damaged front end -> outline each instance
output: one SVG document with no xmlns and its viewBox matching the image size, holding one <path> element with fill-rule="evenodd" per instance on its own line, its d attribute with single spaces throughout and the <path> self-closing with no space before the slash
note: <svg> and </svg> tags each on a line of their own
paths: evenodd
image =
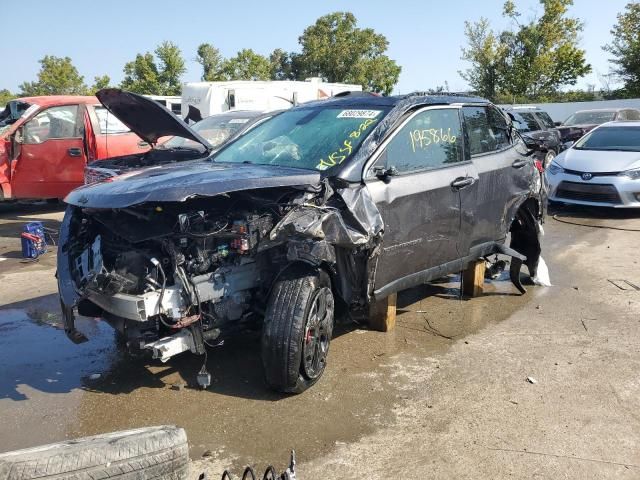
<svg viewBox="0 0 640 480">
<path fill-rule="evenodd" d="M 259 325 L 273 284 L 282 273 L 297 262 L 322 270 L 334 277 L 340 271 L 335 288 L 344 304 L 365 304 L 366 284 L 358 258 L 366 260 L 369 249 L 383 225 L 374 212 L 360 205 L 373 205 L 360 197 L 368 194 L 364 188 L 337 193 L 325 182 L 314 185 L 247 190 L 171 202 L 149 202 L 116 209 L 69 206 L 62 224 L 58 262 L 58 280 L 67 333 L 74 342 L 86 340 L 74 327 L 74 307 L 82 315 L 104 318 L 124 336 L 130 349 L 150 350 L 154 357 L 164 361 L 182 352 L 205 353 L 205 344 L 218 343 L 234 331 Z"/>
</svg>

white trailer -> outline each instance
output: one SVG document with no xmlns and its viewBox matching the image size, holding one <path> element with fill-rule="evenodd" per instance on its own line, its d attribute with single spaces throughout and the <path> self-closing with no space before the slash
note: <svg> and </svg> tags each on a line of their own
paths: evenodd
<svg viewBox="0 0 640 480">
<path fill-rule="evenodd" d="M 181 115 L 181 96 L 171 96 L 149 95 L 143 95 L 155 101 L 169 110 L 173 113 L 179 116 Z"/>
<path fill-rule="evenodd" d="M 269 111 L 289 108 L 300 103 L 327 98 L 345 91 L 361 91 L 362 87 L 358 85 L 335 83 L 327 83 L 318 78 L 311 78 L 304 81 L 237 81 L 215 82 L 190 82 L 183 84 L 182 95 L 182 118 L 197 121 L 199 117 L 203 118 L 230 110 L 240 110 Z"/>
</svg>

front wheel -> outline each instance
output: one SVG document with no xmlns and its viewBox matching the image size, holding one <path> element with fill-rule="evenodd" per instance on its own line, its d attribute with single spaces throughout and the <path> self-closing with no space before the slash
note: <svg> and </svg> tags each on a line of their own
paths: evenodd
<svg viewBox="0 0 640 480">
<path fill-rule="evenodd" d="M 266 311 L 262 337 L 262 359 L 266 380 L 269 386 L 275 390 L 288 393 L 300 393 L 316 383 L 324 372 L 333 329 L 335 305 L 329 278 L 325 272 L 313 270 L 303 266 L 295 266 L 276 283 L 271 294 Z"/>
</svg>

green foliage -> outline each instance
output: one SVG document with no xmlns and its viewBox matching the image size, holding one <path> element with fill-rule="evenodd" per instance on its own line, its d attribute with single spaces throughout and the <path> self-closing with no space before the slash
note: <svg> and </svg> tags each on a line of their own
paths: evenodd
<svg viewBox="0 0 640 480">
<path fill-rule="evenodd" d="M 401 68 L 385 54 L 389 44 L 386 37 L 369 28 L 362 29 L 357 27 L 357 21 L 354 15 L 348 12 L 335 12 L 319 18 L 314 25 L 307 27 L 299 39 L 302 51 L 298 58 L 301 74 L 305 77 L 315 76 L 324 78 L 331 82 L 339 82 L 361 84 L 365 90 L 390 94 L 398 80 Z"/>
<path fill-rule="evenodd" d="M 463 72 L 458 72 L 461 76 L 477 94 L 490 99 L 495 99 L 499 89 L 499 84 L 503 76 L 506 54 L 505 47 L 491 30 L 488 19 L 482 17 L 477 23 L 465 22 L 465 33 L 468 43 L 468 47 L 462 49 L 462 59 L 471 62 L 471 68 Z"/>
<path fill-rule="evenodd" d="M 294 52 L 287 52 L 279 48 L 276 49 L 270 54 L 269 59 L 271 71 L 270 72 L 270 78 L 273 80 L 302 80 L 304 79 L 301 72 L 300 55 Z"/>
<path fill-rule="evenodd" d="M 109 88 L 111 80 L 108 75 L 98 76 L 94 77 L 94 83 L 89 89 L 89 93 L 93 95 L 98 91 L 105 88 Z"/>
<path fill-rule="evenodd" d="M 211 44 L 203 43 L 198 46 L 197 52 L 196 61 L 202 65 L 203 69 L 203 73 L 201 79 L 204 81 L 218 81 L 222 80 L 221 67 L 222 69 L 223 58 L 218 49 Z"/>
<path fill-rule="evenodd" d="M 156 48 L 155 53 L 156 57 L 149 52 L 142 54 L 137 54 L 135 60 L 125 64 L 124 69 L 125 76 L 121 84 L 121 88 L 137 93 L 159 95 L 180 95 L 181 91 L 180 77 L 186 72 L 185 63 L 180 50 L 174 43 L 165 41 Z"/>
<path fill-rule="evenodd" d="M 11 100 L 17 97 L 13 94 L 8 90 L 6 89 L 1 89 L 0 92 L 0 106 L 4 106 L 5 105 Z"/>
<path fill-rule="evenodd" d="M 468 46 L 462 50 L 462 58 L 471 62 L 471 68 L 460 74 L 475 91 L 491 99 L 502 97 L 538 99 L 557 95 L 561 88 L 570 85 L 575 85 L 577 79 L 591 72 L 591 66 L 586 63 L 584 50 L 578 47 L 579 35 L 584 25 L 577 19 L 567 16 L 568 8 L 573 4 L 573 0 L 539 0 L 543 9 L 542 16 L 525 23 L 519 23 L 520 15 L 513 0 L 509 0 L 504 4 L 503 15 L 511 19 L 514 28 L 498 33 L 492 31 L 487 20 L 483 18 L 479 22 L 466 24 L 465 32 Z"/>
<path fill-rule="evenodd" d="M 220 72 L 223 80 L 268 80 L 271 76 L 271 65 L 269 59 L 263 56 L 258 54 L 251 49 L 244 49 L 238 52 L 236 56 L 223 61 Z"/>
<path fill-rule="evenodd" d="M 59 57 L 47 55 L 39 61 L 41 65 L 37 80 L 32 82 L 25 82 L 20 85 L 21 96 L 60 95 L 82 95 L 86 93 L 87 88 L 84 82 L 84 77 L 80 75 L 69 57 Z"/>
<path fill-rule="evenodd" d="M 613 38 L 611 43 L 603 47 L 604 50 L 612 54 L 614 58 L 609 61 L 614 65 L 614 71 L 624 83 L 625 90 L 629 96 L 640 96 L 640 3 L 634 2 L 627 4 L 623 13 L 618 14 L 616 24 L 611 31 Z"/>
</svg>

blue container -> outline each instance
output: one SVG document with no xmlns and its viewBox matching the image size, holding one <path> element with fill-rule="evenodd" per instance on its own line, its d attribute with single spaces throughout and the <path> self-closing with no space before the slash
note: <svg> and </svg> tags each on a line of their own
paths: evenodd
<svg viewBox="0 0 640 480">
<path fill-rule="evenodd" d="M 31 222 L 24 225 L 22 235 L 21 233 L 22 254 L 23 258 L 36 258 L 47 252 L 47 246 L 45 237 L 44 228 L 41 222 Z"/>
</svg>

